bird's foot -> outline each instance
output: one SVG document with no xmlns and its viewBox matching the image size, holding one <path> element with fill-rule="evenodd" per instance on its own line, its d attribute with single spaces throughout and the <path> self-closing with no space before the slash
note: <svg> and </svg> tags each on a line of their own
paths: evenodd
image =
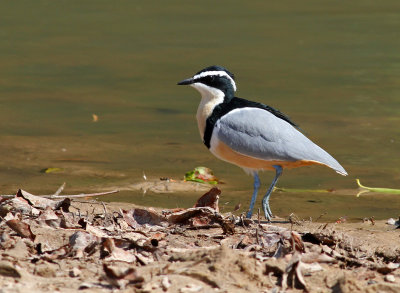
<svg viewBox="0 0 400 293">
<path fill-rule="evenodd" d="M 252 211 L 248 211 L 246 215 L 246 218 L 251 219 L 252 215 Z"/>
<path fill-rule="evenodd" d="M 271 219 L 275 217 L 272 213 L 271 208 L 270 210 L 269 204 L 267 201 L 265 205 L 263 202 L 263 209 L 266 220 L 269 222 L 271 221 Z M 253 213 L 252 210 L 249 210 L 246 215 L 246 219 L 247 218 L 251 219 Z"/>
<path fill-rule="evenodd" d="M 270 222 L 271 222 L 271 219 L 274 218 L 274 215 L 273 215 L 268 203 L 265 205 L 263 205 L 264 214 L 267 221 Z"/>
<path fill-rule="evenodd" d="M 275 218 L 275 217 L 272 213 L 271 209 L 270 209 L 268 205 L 268 213 L 270 217 L 271 218 Z"/>
<path fill-rule="evenodd" d="M 265 217 L 268 222 L 271 222 L 271 219 L 275 217 L 271 214 L 265 213 Z"/>
</svg>

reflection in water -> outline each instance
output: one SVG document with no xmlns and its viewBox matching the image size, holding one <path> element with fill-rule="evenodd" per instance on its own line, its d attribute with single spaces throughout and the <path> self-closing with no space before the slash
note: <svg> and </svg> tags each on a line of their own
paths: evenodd
<svg viewBox="0 0 400 293">
<path fill-rule="evenodd" d="M 27 1 L 1 3 L 2 11 L 9 11 L 1 17 L 0 76 L 0 151 L 3 155 L 0 165 L 0 180 L 3 193 L 13 193 L 20 187 L 35 193 L 49 193 L 56 190 L 63 182 L 67 182 L 66 193 L 91 191 L 141 181 L 143 170 L 149 178 L 167 177 L 182 178 L 183 174 L 197 166 L 209 166 L 224 182 L 221 202 L 226 210 L 231 210 L 239 201 L 245 211 L 250 195 L 251 178 L 244 176 L 240 169 L 214 159 L 201 143 L 194 117 L 199 97 L 190 90 L 177 89 L 176 82 L 195 71 L 212 64 L 220 64 L 240 74 L 238 95 L 274 106 L 290 116 L 310 138 L 338 159 L 351 175 L 343 179 L 332 171 L 317 167 L 286 171 L 278 186 L 289 188 L 316 189 L 335 189 L 336 193 L 274 193 L 271 198 L 275 213 L 284 216 L 294 212 L 302 217 L 317 217 L 327 211 L 326 218 L 334 219 L 340 216 L 382 218 L 397 215 L 399 204 L 395 195 L 364 195 L 357 199 L 345 190 L 356 188 L 355 177 L 369 186 L 400 188 L 399 125 L 400 50 L 398 1 L 378 3 L 359 1 L 343 4 L 312 1 L 307 5 L 298 1 L 263 3 L 184 3 L 170 0 L 165 6 L 155 6 L 151 3 L 115 2 L 82 3 L 73 7 L 64 2 Z M 198 194 L 143 195 L 139 192 L 125 192 L 105 198 L 168 207 L 191 206 Z M 53 167 L 62 168 L 64 172 L 43 175 L 40 170 Z M 260 177 L 264 185 L 271 181 L 273 174 L 266 172 Z M 98 114 L 98 121 L 93 123 L 92 113 Z"/>
</svg>

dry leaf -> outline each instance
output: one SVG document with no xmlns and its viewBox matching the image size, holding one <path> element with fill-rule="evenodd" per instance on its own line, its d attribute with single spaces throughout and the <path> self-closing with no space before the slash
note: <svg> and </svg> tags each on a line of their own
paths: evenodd
<svg viewBox="0 0 400 293">
<path fill-rule="evenodd" d="M 234 212 L 239 210 L 241 207 L 241 203 L 238 203 L 234 208 Z"/>
<path fill-rule="evenodd" d="M 36 237 L 32 232 L 29 224 L 26 223 L 21 221 L 18 219 L 11 219 L 6 222 L 6 224 L 20 236 L 24 238 L 28 238 L 34 241 Z"/>
<path fill-rule="evenodd" d="M 294 249 L 300 252 L 304 253 L 305 251 L 305 249 L 303 241 L 302 242 L 300 234 L 294 231 L 292 231 L 291 233 L 292 241 L 293 245 L 294 243 Z"/>
<path fill-rule="evenodd" d="M 72 249 L 71 245 L 68 244 L 56 249 L 43 252 L 42 252 L 40 248 L 42 246 L 39 246 L 38 253 L 39 254 L 40 254 L 42 259 L 50 261 L 52 261 L 57 259 L 61 259 L 67 257 L 71 255 L 71 253 L 70 253 Z"/>
<path fill-rule="evenodd" d="M 116 246 L 113 239 L 111 238 L 106 238 L 108 239 L 103 239 L 102 246 L 102 257 L 107 259 L 108 260 L 116 260 L 128 262 L 132 262 L 136 261 L 136 257 L 135 255 Z M 108 252 L 108 256 L 107 254 L 106 252 Z"/>
<path fill-rule="evenodd" d="M 93 235 L 86 232 L 80 231 L 78 231 L 71 235 L 69 239 L 69 243 L 74 251 L 75 251 L 77 257 L 83 256 L 83 253 L 87 247 L 91 247 L 92 245 L 97 243 L 99 242 L 99 238 Z"/>
<path fill-rule="evenodd" d="M 147 224 L 150 225 L 160 225 L 165 221 L 164 217 L 159 214 L 151 208 L 147 209 L 142 209 L 136 208 L 129 211 L 123 211 L 123 215 L 125 220 L 131 227 L 136 229 L 137 228 L 141 225 Z"/>
<path fill-rule="evenodd" d="M 215 187 L 213 187 L 206 193 L 198 199 L 196 203 L 193 207 L 210 207 L 219 212 L 219 208 L 218 203 L 220 193 L 221 195 L 221 190 Z"/>
<path fill-rule="evenodd" d="M 279 233 L 263 233 L 261 236 L 261 240 L 264 246 L 266 247 L 270 247 L 274 245 L 280 241 L 281 241 L 282 237 Z"/>
<path fill-rule="evenodd" d="M 113 266 L 108 266 L 107 264 L 103 264 L 103 269 L 107 278 L 108 281 L 114 286 L 118 288 L 125 288 L 126 285 L 131 284 L 140 284 L 144 282 L 144 278 L 138 275 L 135 268 L 131 268 L 123 269 L 119 267 Z"/>
<path fill-rule="evenodd" d="M 57 228 L 60 227 L 61 221 L 62 221 L 60 217 L 49 207 L 44 210 L 45 211 L 40 212 L 40 214 L 37 219 L 38 221 L 43 223 L 53 228 Z"/>
<path fill-rule="evenodd" d="M 5 261 L 0 261 L 0 275 L 3 276 L 15 278 L 21 278 L 21 273 L 17 270 L 13 264 Z"/>
<path fill-rule="evenodd" d="M 193 225 L 201 223 L 202 224 L 208 221 L 207 225 L 211 223 L 218 223 L 224 231 L 224 234 L 234 234 L 234 225 L 231 221 L 226 220 L 218 213 L 213 209 L 209 207 L 199 207 L 195 208 L 190 208 L 183 211 L 171 214 L 168 218 L 168 221 L 173 224 L 189 224 Z"/>
<path fill-rule="evenodd" d="M 12 198 L 5 201 L 3 201 L 0 205 L 0 216 L 4 217 L 7 213 L 11 212 L 16 213 L 20 213 L 24 215 L 31 215 L 35 216 L 39 215 L 40 211 L 37 209 L 31 206 L 25 199 L 21 198 Z"/>
<path fill-rule="evenodd" d="M 17 192 L 16 197 L 25 199 L 30 205 L 36 208 L 44 210 L 45 209 L 49 207 L 56 210 L 61 208 L 63 211 L 67 212 L 69 208 L 70 204 L 70 199 L 66 198 L 65 199 L 56 201 L 31 194 L 21 189 L 20 188 Z"/>
<path fill-rule="evenodd" d="M 214 215 L 215 211 L 215 210 L 209 207 L 198 207 L 194 208 L 191 208 L 178 212 L 172 214 L 168 216 L 168 221 L 173 224 L 189 224 L 189 220 L 192 218 L 202 216 L 209 217 Z"/>
</svg>

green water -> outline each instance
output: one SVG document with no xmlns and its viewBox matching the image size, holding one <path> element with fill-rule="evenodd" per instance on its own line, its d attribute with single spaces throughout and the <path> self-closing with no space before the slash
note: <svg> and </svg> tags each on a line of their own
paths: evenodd
<svg viewBox="0 0 400 293">
<path fill-rule="evenodd" d="M 239 96 L 256 100 L 278 108 L 297 122 L 309 137 L 333 155 L 348 170 L 349 176 L 343 177 L 324 167 L 309 167 L 286 171 L 277 185 L 284 187 L 313 189 L 332 188 L 338 191 L 333 194 L 305 193 L 274 193 L 271 199 L 272 210 L 282 217 L 294 212 L 301 217 L 316 217 L 328 211 L 325 218 L 334 219 L 343 216 L 354 218 L 374 216 L 378 218 L 397 217 L 400 205 L 400 196 L 370 194 L 355 198 L 356 178 L 368 186 L 400 188 L 400 31 L 400 2 L 352 1 L 291 1 L 270 2 L 264 1 L 9 1 L 0 3 L 0 193 L 9 194 L 21 188 L 37 194 L 53 193 L 63 182 L 67 182 L 66 193 L 102 191 L 112 186 L 122 186 L 141 181 L 143 172 L 150 178 L 168 177 L 180 179 L 186 171 L 200 165 L 208 166 L 225 182 L 221 202 L 227 212 L 240 202 L 243 212 L 248 205 L 252 187 L 252 179 L 244 174 L 241 169 L 215 159 L 201 143 L 194 117 L 200 96 L 191 88 L 178 87 L 175 83 L 208 65 L 220 64 L 236 74 Z M 173 194 L 164 195 L 136 192 L 123 192 L 101 199 L 167 207 L 191 206 L 199 193 Z M 49 174 L 39 173 L 42 168 L 62 167 L 64 172 Z M 273 173 L 262 173 L 263 184 L 270 184 Z M 99 116 L 98 122 L 92 122 L 92 113 Z"/>
</svg>

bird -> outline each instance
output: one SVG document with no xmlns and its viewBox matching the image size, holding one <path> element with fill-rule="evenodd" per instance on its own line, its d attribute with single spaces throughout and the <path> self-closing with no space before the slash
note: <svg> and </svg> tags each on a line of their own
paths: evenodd
<svg viewBox="0 0 400 293">
<path fill-rule="evenodd" d="M 278 110 L 265 104 L 234 96 L 237 89 L 234 75 L 223 66 L 213 65 L 203 69 L 191 77 L 178 82 L 177 85 L 188 85 L 200 92 L 201 98 L 196 115 L 199 132 L 204 144 L 214 156 L 222 160 L 241 167 L 246 173 L 254 177 L 253 191 L 248 212 L 245 217 L 251 218 L 259 189 L 261 185 L 259 177 L 259 171 L 270 170 L 275 171 L 275 176 L 262 200 L 262 207 L 266 219 L 270 222 L 273 215 L 270 208 L 269 201 L 272 192 L 284 169 L 313 165 L 322 165 L 330 168 L 344 176 L 348 175 L 346 170 L 328 153 L 305 136 L 297 125 L 289 117 Z"/>
</svg>

